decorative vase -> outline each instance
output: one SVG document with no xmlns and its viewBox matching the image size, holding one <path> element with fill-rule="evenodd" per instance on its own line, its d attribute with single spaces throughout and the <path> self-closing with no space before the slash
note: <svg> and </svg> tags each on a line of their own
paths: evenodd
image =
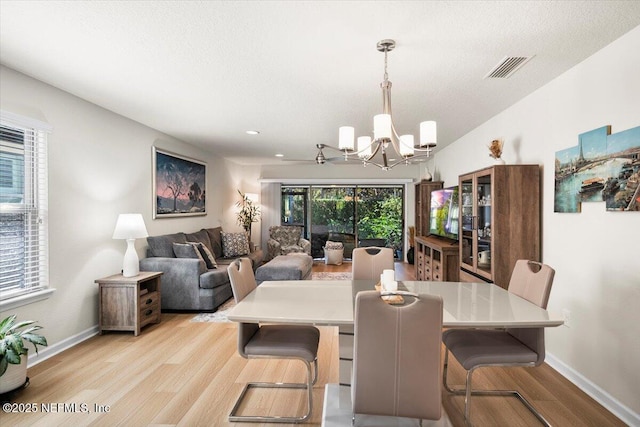
<svg viewBox="0 0 640 427">
<path fill-rule="evenodd" d="M 500 157 L 494 159 L 494 163 L 497 165 L 502 165 L 506 164 L 504 160 Z"/>
<path fill-rule="evenodd" d="M 21 355 L 21 364 L 8 364 L 7 369 L 0 379 L 0 394 L 3 394 L 19 388 L 25 384 L 27 376 L 27 360 L 26 355 Z"/>
<path fill-rule="evenodd" d="M 414 251 L 415 253 L 414 247 L 410 247 L 408 251 L 407 252 L 407 262 L 411 265 L 415 264 L 414 263 L 414 255 L 415 257 Z"/>
<path fill-rule="evenodd" d="M 432 181 L 433 177 L 429 170 L 429 169 L 428 165 L 425 165 L 424 174 L 422 178 L 423 181 L 428 181 L 428 182 Z"/>
</svg>

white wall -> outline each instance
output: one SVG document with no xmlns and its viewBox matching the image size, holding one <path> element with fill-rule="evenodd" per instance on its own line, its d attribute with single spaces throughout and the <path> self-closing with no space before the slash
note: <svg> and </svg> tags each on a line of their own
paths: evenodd
<svg viewBox="0 0 640 427">
<path fill-rule="evenodd" d="M 455 185 L 459 174 L 489 166 L 493 159 L 489 158 L 487 146 L 493 138 L 505 139 L 505 160 L 509 163 L 535 163 L 543 166 L 543 261 L 557 269 L 548 309 L 558 311 L 571 310 L 571 327 L 554 328 L 547 332 L 548 361 L 590 387 L 601 400 L 615 399 L 633 411 L 627 419 L 636 425 L 640 424 L 640 292 L 640 212 L 606 212 L 604 202 L 582 204 L 582 214 L 553 213 L 555 152 L 577 144 L 578 134 L 609 124 L 614 134 L 640 125 L 640 26 L 548 84 L 463 137 L 436 155 L 446 185 Z"/>
<path fill-rule="evenodd" d="M 50 299 L 10 310 L 22 319 L 38 320 L 51 347 L 97 326 L 97 286 L 93 280 L 121 271 L 126 242 L 111 239 L 118 213 L 141 212 L 150 235 L 182 231 L 196 231 L 202 228 L 229 224 L 225 211 L 230 187 L 227 165 L 213 154 L 201 150 L 5 67 L 0 67 L 1 109 L 48 122 L 54 129 L 49 139 L 49 207 L 50 253 L 50 284 L 57 289 Z M 152 145 L 206 162 L 208 167 L 207 194 L 207 216 L 152 220 Z M 146 239 L 138 239 L 136 245 L 140 258 L 145 255 Z"/>
</svg>

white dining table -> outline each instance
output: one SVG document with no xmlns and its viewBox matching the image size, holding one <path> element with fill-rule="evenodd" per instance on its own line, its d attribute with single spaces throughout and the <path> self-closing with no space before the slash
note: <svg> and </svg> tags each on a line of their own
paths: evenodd
<svg viewBox="0 0 640 427">
<path fill-rule="evenodd" d="M 353 331 L 355 296 L 360 291 L 374 289 L 375 281 L 367 280 L 345 280 L 337 281 L 315 280 L 295 281 L 265 281 L 249 294 L 229 312 L 228 319 L 234 322 L 304 324 L 337 326 L 339 330 L 339 381 L 341 385 L 350 385 L 353 354 Z M 443 300 L 443 328 L 555 327 L 563 324 L 563 316 L 546 310 L 491 283 L 401 281 L 398 289 L 419 294 L 439 295 Z"/>
<path fill-rule="evenodd" d="M 315 280 L 295 281 L 265 281 L 249 294 L 229 312 L 228 319 L 236 322 L 301 324 L 337 326 L 339 331 L 339 384 L 326 385 L 322 423 L 323 427 L 349 426 L 351 418 L 349 386 L 350 386 L 353 361 L 353 343 L 355 296 L 359 291 L 374 290 L 375 280 L 345 280 L 337 281 Z M 557 327 L 563 324 L 563 316 L 546 310 L 491 283 L 441 282 L 419 281 L 402 281 L 397 288 L 421 295 L 437 295 L 443 298 L 443 328 Z M 415 420 L 397 419 L 386 417 L 373 417 L 370 425 L 399 426 L 413 426 Z M 451 427 L 448 418 L 445 413 L 440 420 L 427 425 L 435 427 Z"/>
<path fill-rule="evenodd" d="M 345 280 L 337 281 L 315 280 L 302 280 L 300 281 L 265 281 L 233 308 L 228 316 L 229 320 L 237 322 L 262 323 L 283 323 L 346 326 L 353 326 L 355 294 L 360 291 L 374 289 L 374 282 Z M 443 300 L 443 326 L 449 328 L 546 327 L 563 325 L 563 319 L 561 315 L 547 311 L 491 283 L 441 282 L 417 281 L 401 281 L 398 288 L 419 294 L 439 295 Z"/>
</svg>

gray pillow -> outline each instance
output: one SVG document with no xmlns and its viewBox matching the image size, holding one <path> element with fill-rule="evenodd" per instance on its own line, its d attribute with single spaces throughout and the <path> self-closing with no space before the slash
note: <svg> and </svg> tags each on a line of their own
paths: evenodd
<svg viewBox="0 0 640 427">
<path fill-rule="evenodd" d="M 173 243 L 172 245 L 174 253 L 177 258 L 195 258 L 199 259 L 204 262 L 204 260 L 200 254 L 200 252 L 197 247 L 193 244 L 187 243 Z"/>
<path fill-rule="evenodd" d="M 207 233 L 209 237 L 213 254 L 216 257 L 222 257 L 223 253 L 222 248 L 222 241 L 221 234 L 223 228 L 219 227 L 204 229 Z"/>
<path fill-rule="evenodd" d="M 206 245 L 200 242 L 186 242 L 189 244 L 193 245 L 199 252 L 202 258 L 207 266 L 207 269 L 212 269 L 217 268 L 217 264 L 214 256 L 211 252 Z"/>
<path fill-rule="evenodd" d="M 175 257 L 172 245 L 174 243 L 186 243 L 186 238 L 184 233 L 177 233 L 175 234 L 157 236 L 151 236 L 147 237 L 147 244 L 148 242 L 150 256 L 155 257 L 167 257 L 171 258 Z"/>
<path fill-rule="evenodd" d="M 185 233 L 187 243 L 188 242 L 199 242 L 204 244 L 208 248 L 210 252 L 213 252 L 211 241 L 209 235 L 206 230 L 202 229 L 200 231 L 192 233 Z"/>
</svg>

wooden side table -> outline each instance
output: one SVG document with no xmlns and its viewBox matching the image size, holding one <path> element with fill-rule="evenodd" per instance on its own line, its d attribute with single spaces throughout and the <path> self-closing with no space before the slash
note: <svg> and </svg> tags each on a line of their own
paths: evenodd
<svg viewBox="0 0 640 427">
<path fill-rule="evenodd" d="M 100 335 L 106 330 L 133 331 L 135 336 L 139 336 L 141 328 L 150 323 L 159 323 L 161 319 L 161 278 L 162 272 L 141 272 L 136 276 L 128 277 L 118 274 L 95 280 L 99 287 L 99 319 Z"/>
</svg>

